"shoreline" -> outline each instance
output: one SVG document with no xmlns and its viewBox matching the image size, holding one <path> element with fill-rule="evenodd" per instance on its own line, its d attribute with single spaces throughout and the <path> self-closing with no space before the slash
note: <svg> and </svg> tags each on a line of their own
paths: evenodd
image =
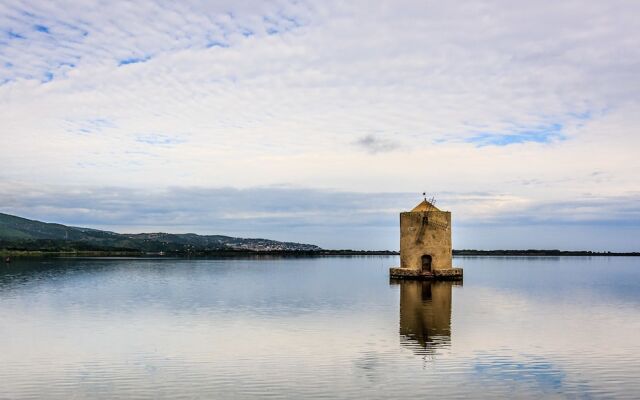
<svg viewBox="0 0 640 400">
<path fill-rule="evenodd" d="M 311 257 L 334 256 L 397 256 L 400 252 L 384 250 L 379 251 L 359 250 L 320 250 L 312 251 L 300 250 L 262 251 L 240 250 L 227 250 L 180 252 L 146 252 L 131 250 L 85 250 L 79 251 L 63 250 L 57 251 L 35 250 L 8 250 L 2 249 L 0 253 L 0 257 L 37 258 L 63 257 L 67 258 L 82 257 L 128 257 L 185 258 L 230 257 L 271 257 L 275 256 L 284 257 Z M 577 257 L 593 256 L 598 257 L 640 257 L 640 252 L 605 252 L 583 251 L 537 250 L 453 250 L 453 257 L 556 257 L 560 256 Z"/>
</svg>

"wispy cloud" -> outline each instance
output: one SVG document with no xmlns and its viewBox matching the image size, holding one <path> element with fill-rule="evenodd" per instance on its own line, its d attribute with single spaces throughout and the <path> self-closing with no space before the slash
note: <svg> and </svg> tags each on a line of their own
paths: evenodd
<svg viewBox="0 0 640 400">
<path fill-rule="evenodd" d="M 371 153 L 387 152 L 392 151 L 398 148 L 399 144 L 393 141 L 388 139 L 382 138 L 373 134 L 368 134 L 357 139 L 354 143 L 357 146 Z"/>
<path fill-rule="evenodd" d="M 144 134 L 136 136 L 136 142 L 157 146 L 171 146 L 187 142 L 185 141 L 187 140 L 182 137 L 159 134 L 151 133 L 153 134 Z"/>
<path fill-rule="evenodd" d="M 92 117 L 88 118 L 79 120 L 69 120 L 65 121 L 66 129 L 69 132 L 80 134 L 88 134 L 101 133 L 106 130 L 116 128 L 117 126 L 113 121 L 108 118 L 102 117 Z"/>
</svg>

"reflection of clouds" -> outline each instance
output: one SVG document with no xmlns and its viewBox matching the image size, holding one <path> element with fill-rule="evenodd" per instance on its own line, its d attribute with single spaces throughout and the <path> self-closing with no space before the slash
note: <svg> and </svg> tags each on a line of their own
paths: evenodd
<svg viewBox="0 0 640 400">
<path fill-rule="evenodd" d="M 564 369 L 553 361 L 544 357 L 536 356 L 522 356 L 518 358 L 508 355 L 483 353 L 475 357 L 472 361 L 472 367 L 475 378 L 485 381 L 496 381 L 516 388 L 520 386 L 527 386 L 529 390 L 535 390 L 547 394 L 554 393 L 566 395 L 586 395 L 590 389 L 588 384 L 585 380 L 571 381 Z"/>
<path fill-rule="evenodd" d="M 24 297 L 38 305 L 31 307 L 30 314 L 43 312 L 42 318 L 63 317 L 70 307 L 76 314 L 89 317 L 98 313 L 125 315 L 129 318 L 139 318 L 151 309 L 161 315 L 203 313 L 214 319 L 231 312 L 248 318 L 273 317 L 297 317 L 322 310 L 335 312 L 349 308 L 349 281 L 335 282 L 333 276 L 324 274 L 321 266 L 341 265 L 346 260 L 337 258 L 327 260 L 310 258 L 262 257 L 238 257 L 207 260 L 191 260 L 166 258 L 60 259 L 51 260 L 33 259 L 16 259 L 8 267 L 0 269 L 0 297 L 11 295 L 25 300 L 13 305 L 28 309 L 30 303 Z M 354 270 L 341 272 L 343 279 L 353 275 L 351 279 L 363 273 Z M 361 261 L 364 269 L 368 264 L 364 257 Z"/>
<path fill-rule="evenodd" d="M 566 376 L 562 370 L 552 363 L 540 357 L 530 357 L 524 360 L 517 360 L 511 357 L 505 356 L 480 355 L 474 360 L 473 367 L 474 373 L 484 378 L 490 377 L 501 381 L 530 382 L 534 382 L 539 386 L 549 389 L 560 389 Z"/>
<path fill-rule="evenodd" d="M 385 360 L 381 360 L 381 355 L 375 351 L 367 350 L 359 357 L 354 360 L 354 365 L 357 371 L 366 378 L 369 382 L 373 382 L 377 380 L 382 372 Z"/>
<path fill-rule="evenodd" d="M 635 398 L 640 390 L 637 368 L 639 316 L 637 301 L 627 303 L 626 298 L 601 295 L 602 275 L 590 275 L 598 268 L 620 287 L 636 280 L 635 260 L 624 258 L 588 263 L 578 260 L 545 260 L 497 259 L 464 259 L 465 270 L 478 272 L 468 276 L 464 287 L 451 288 L 450 320 L 434 320 L 437 298 L 449 298 L 422 283 L 387 287 L 389 258 L 365 257 L 285 260 L 231 260 L 101 261 L 73 260 L 74 266 L 55 269 L 51 264 L 29 269 L 18 259 L 0 273 L 15 275 L 13 287 L 0 286 L 0 391 L 6 398 L 28 398 L 30 393 L 47 393 L 49 398 L 66 398 L 70 389 L 80 398 L 136 397 L 140 392 L 159 397 L 255 398 L 257 392 L 291 398 L 316 396 L 330 398 L 423 398 L 426 393 L 445 398 L 473 398 L 552 397 L 585 398 L 590 397 Z M 534 282 L 550 271 L 589 275 L 594 285 L 581 293 L 565 279 L 561 290 L 544 290 Z M 504 282 L 507 270 L 531 282 L 527 287 Z M 411 334 L 399 342 L 399 300 L 406 333 Z M 420 338 L 434 351 L 427 355 Z M 488 285 L 501 279 L 504 287 Z M 47 279 L 47 268 L 54 269 Z"/>
</svg>

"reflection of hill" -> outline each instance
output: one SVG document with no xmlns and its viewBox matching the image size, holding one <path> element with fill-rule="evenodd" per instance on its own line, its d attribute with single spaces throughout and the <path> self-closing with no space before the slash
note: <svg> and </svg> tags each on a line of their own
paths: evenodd
<svg viewBox="0 0 640 400">
<path fill-rule="evenodd" d="M 440 347 L 450 345 L 451 326 L 452 285 L 456 283 L 449 281 L 401 281 L 400 286 L 400 334 L 405 344 L 420 353 L 431 353 Z"/>
<path fill-rule="evenodd" d="M 80 274 L 93 273 L 104 266 L 98 265 L 94 265 L 76 262 L 79 260 L 68 259 L 26 258 L 21 259 L 14 259 L 10 264 L 0 264 L 0 292 L 11 290 L 14 288 L 43 282 L 59 280 L 68 275 L 76 275 Z"/>
</svg>

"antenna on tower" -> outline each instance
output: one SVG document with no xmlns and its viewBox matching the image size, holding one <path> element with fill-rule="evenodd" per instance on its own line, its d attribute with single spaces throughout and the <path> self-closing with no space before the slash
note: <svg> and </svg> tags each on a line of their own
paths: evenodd
<svg viewBox="0 0 640 400">
<path fill-rule="evenodd" d="M 433 196 L 429 199 L 427 200 L 425 193 L 422 194 L 425 195 L 425 200 L 427 203 L 427 212 L 429 212 L 433 211 L 433 208 L 435 208 L 436 200 L 435 196 Z"/>
</svg>

